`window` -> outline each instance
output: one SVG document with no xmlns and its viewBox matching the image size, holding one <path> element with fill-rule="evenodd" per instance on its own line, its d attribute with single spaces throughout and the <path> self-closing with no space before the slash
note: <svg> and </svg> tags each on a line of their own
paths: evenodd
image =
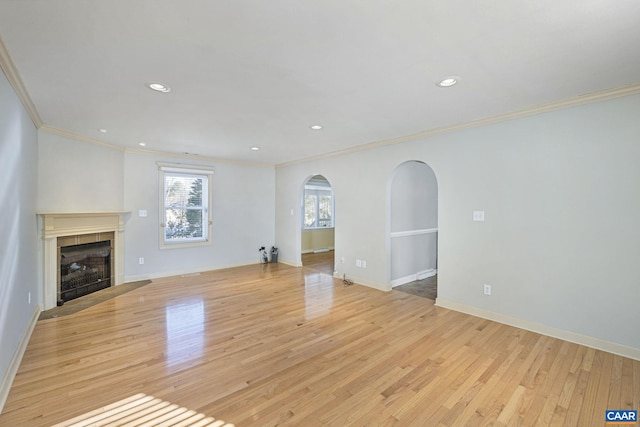
<svg viewBox="0 0 640 427">
<path fill-rule="evenodd" d="M 160 211 L 161 237 L 161 248 L 210 244 L 210 228 L 211 224 L 210 211 L 210 181 L 213 170 L 191 167 L 183 165 L 176 165 L 160 164 L 161 207 Z"/>
<path fill-rule="evenodd" d="M 333 191 L 329 188 L 320 188 L 310 185 L 305 186 L 304 203 L 304 228 L 330 228 L 334 227 L 333 218 Z"/>
</svg>

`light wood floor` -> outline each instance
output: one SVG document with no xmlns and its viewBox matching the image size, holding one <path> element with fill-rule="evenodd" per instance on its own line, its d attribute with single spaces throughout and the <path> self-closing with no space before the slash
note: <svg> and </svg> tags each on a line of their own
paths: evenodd
<svg viewBox="0 0 640 427">
<path fill-rule="evenodd" d="M 302 254 L 302 260 L 303 266 L 310 270 L 314 270 L 328 274 L 332 276 L 334 269 L 334 252 L 335 251 L 331 250 L 326 252 L 310 253 Z"/>
<path fill-rule="evenodd" d="M 210 272 L 195 276 L 162 279 L 70 316 L 38 321 L 0 419 L 0 426 L 103 425 L 172 425 L 301 426 L 329 425 L 334 426 L 437 426 L 514 425 L 603 426 L 605 409 L 640 409 L 640 362 L 441 308 L 429 300 L 401 292 L 382 292 L 356 285 L 345 287 L 342 282 L 312 268 L 293 268 L 277 263 Z"/>
</svg>

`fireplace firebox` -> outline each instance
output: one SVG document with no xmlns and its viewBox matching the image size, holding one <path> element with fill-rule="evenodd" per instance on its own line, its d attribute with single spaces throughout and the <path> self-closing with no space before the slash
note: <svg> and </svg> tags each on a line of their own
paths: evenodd
<svg viewBox="0 0 640 427">
<path fill-rule="evenodd" d="M 58 306 L 66 302 L 97 291 L 112 286 L 112 238 L 112 233 L 97 233 L 92 235 L 78 236 L 72 236 L 70 242 L 68 237 L 58 238 L 59 247 Z"/>
</svg>

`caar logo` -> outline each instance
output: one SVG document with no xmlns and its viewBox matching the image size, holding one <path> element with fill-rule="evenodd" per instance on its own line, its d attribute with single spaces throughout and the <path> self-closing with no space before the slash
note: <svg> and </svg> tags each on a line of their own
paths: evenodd
<svg viewBox="0 0 640 427">
<path fill-rule="evenodd" d="M 606 424 L 634 424 L 638 421 L 637 416 L 637 410 L 606 410 L 605 415 L 605 420 Z"/>
</svg>

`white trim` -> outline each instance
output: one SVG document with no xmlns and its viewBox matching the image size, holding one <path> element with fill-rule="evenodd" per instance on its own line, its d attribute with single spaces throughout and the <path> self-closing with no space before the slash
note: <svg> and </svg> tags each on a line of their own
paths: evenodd
<svg viewBox="0 0 640 427">
<path fill-rule="evenodd" d="M 212 207 L 214 166 L 204 165 L 182 164 L 175 163 L 156 162 L 158 169 L 158 178 L 159 226 L 158 235 L 159 249 L 163 250 L 204 246 L 212 246 L 213 218 Z M 193 175 L 207 181 L 203 183 L 203 192 L 207 198 L 205 207 L 203 199 L 203 214 L 206 215 L 206 236 L 202 238 L 183 239 L 171 241 L 166 241 L 165 236 L 165 216 L 166 212 L 165 201 L 165 186 L 166 174 L 170 174 Z"/>
<path fill-rule="evenodd" d="M 455 131 L 477 127 L 535 115 L 558 110 L 626 96 L 640 94 L 640 84 L 635 84 L 629 86 L 596 92 L 552 103 L 531 108 L 516 112 L 495 116 L 473 121 L 420 132 L 414 134 L 383 140 L 373 142 L 328 153 L 282 163 L 274 165 L 276 168 L 280 168 L 311 161 L 329 158 L 367 150 L 379 147 L 387 146 L 442 134 L 450 133 Z"/>
<path fill-rule="evenodd" d="M 280 259 L 279 258 L 278 263 L 279 263 L 287 265 L 291 267 L 298 268 L 300 268 L 304 266 L 300 263 L 299 263 L 292 261 Z"/>
<path fill-rule="evenodd" d="M 471 128 L 566 108 L 632 95 L 640 94 L 640 83 L 628 86 L 601 91 L 575 97 L 565 100 L 520 111 L 426 131 L 400 137 L 378 141 L 328 153 L 273 165 L 251 162 L 236 161 L 228 159 L 222 159 L 205 156 L 200 158 L 204 160 L 213 160 L 226 163 L 262 167 L 273 167 L 277 168 L 336 156 L 404 142 L 463 129 Z M 30 97 L 5 45 L 0 36 L 0 66 L 34 124 L 39 129 L 81 141 L 108 146 L 112 148 L 129 152 L 180 157 L 187 157 L 187 155 L 162 151 L 142 150 L 118 146 L 70 132 L 50 127 L 44 124 L 33 102 Z"/>
<path fill-rule="evenodd" d="M 445 308 L 501 323 L 556 338 L 626 357 L 640 361 L 640 348 L 636 348 L 565 330 L 525 320 L 510 316 L 447 300 L 440 298 L 436 298 L 436 306 Z"/>
<path fill-rule="evenodd" d="M 371 281 L 367 279 L 357 277 L 349 275 L 346 275 L 346 278 L 352 281 L 356 284 L 372 288 L 378 290 L 387 292 L 391 290 L 389 285 L 381 283 Z M 340 273 L 334 272 L 333 277 L 337 279 L 342 280 L 344 276 L 344 273 Z"/>
<path fill-rule="evenodd" d="M 391 281 L 391 287 L 393 288 L 399 286 L 419 280 L 421 280 L 437 275 L 437 269 L 429 269 L 422 271 L 413 274 L 395 279 Z"/>
<path fill-rule="evenodd" d="M 188 174 L 209 175 L 213 175 L 216 169 L 212 166 L 201 165 L 183 164 L 178 163 L 156 162 L 157 165 L 160 171 L 174 173 Z"/>
<path fill-rule="evenodd" d="M 229 164 L 234 165 L 254 167 L 271 169 L 275 169 L 275 165 L 265 163 L 228 159 L 204 155 L 200 155 L 185 153 L 178 153 L 156 150 L 133 148 L 124 148 L 124 152 L 140 155 L 147 155 L 155 157 L 166 157 L 201 161 L 205 162 Z"/>
<path fill-rule="evenodd" d="M 102 146 L 116 151 L 124 152 L 125 148 L 89 137 L 53 127 L 45 124 L 44 124 L 39 127 L 39 130 L 45 132 L 81 142 Z"/>
<path fill-rule="evenodd" d="M 431 268 L 426 270 L 420 271 L 417 274 L 416 272 L 417 280 L 422 280 L 437 275 L 437 269 L 435 269 Z"/>
<path fill-rule="evenodd" d="M 416 281 L 417 280 L 417 274 L 412 274 L 410 275 L 394 279 L 391 282 L 391 287 L 393 288 L 399 286 Z"/>
<path fill-rule="evenodd" d="M 390 235 L 391 238 L 400 237 L 419 235 L 425 234 L 436 233 L 438 232 L 438 228 L 431 228 L 429 229 L 424 229 L 412 230 L 396 232 L 391 232 Z"/>
<path fill-rule="evenodd" d="M 177 276 L 189 275 L 233 268 L 241 267 L 245 267 L 249 265 L 267 265 L 264 263 L 253 261 L 247 261 L 243 262 L 216 266 L 209 266 L 167 271 L 154 274 L 145 274 L 125 276 L 125 283 L 147 280 L 158 279 Z"/>
<path fill-rule="evenodd" d="M 315 185 L 306 184 L 305 186 L 305 190 L 313 190 L 328 191 L 332 191 L 332 187 L 329 185 L 325 186 Z"/>
<path fill-rule="evenodd" d="M 323 187 L 312 186 L 305 184 L 303 191 L 302 202 L 302 212 L 301 221 L 302 229 L 306 231 L 328 229 L 335 229 L 335 201 L 334 192 L 331 186 Z M 315 224 L 319 224 L 321 220 L 319 217 L 320 215 L 320 196 L 325 196 L 329 195 L 331 202 L 331 221 L 329 226 L 321 226 L 317 225 L 309 227 L 305 225 L 306 203 L 307 191 L 309 195 L 315 197 Z"/>
<path fill-rule="evenodd" d="M 37 129 L 44 125 L 35 106 L 14 63 L 13 62 L 9 53 L 0 36 L 0 67 L 3 71 L 6 77 L 24 108 Z"/>
<path fill-rule="evenodd" d="M 124 217 L 130 214 L 130 212 L 92 212 L 58 213 L 36 212 L 41 219 L 42 256 L 43 268 L 42 284 L 43 288 L 43 301 L 44 311 L 57 306 L 57 293 L 59 261 L 57 251 L 57 237 L 108 232 L 114 232 L 113 246 L 115 253 L 112 275 L 115 281 L 112 285 L 118 285 L 123 283 L 124 267 Z"/>
<path fill-rule="evenodd" d="M 302 254 L 317 253 L 332 251 L 334 250 L 334 247 L 332 245 L 331 247 L 321 248 L 308 249 L 304 250 L 301 252 Z"/>
<path fill-rule="evenodd" d="M 148 155 L 156 157 L 166 157 L 193 160 L 197 159 L 199 161 L 220 163 L 236 165 L 273 169 L 276 167 L 271 164 L 225 159 L 204 155 L 195 156 L 191 154 L 169 152 L 165 151 L 124 147 L 68 131 L 57 128 L 44 124 L 37 127 L 41 131 L 60 136 L 73 140 L 101 146 L 117 151 L 141 155 Z"/>
<path fill-rule="evenodd" d="M 30 322 L 15 352 L 2 381 L 0 384 L 0 413 L 2 412 L 3 408 L 20 365 L 28 344 L 43 307 L 39 304 L 36 305 Z"/>
<path fill-rule="evenodd" d="M 43 232 L 44 237 L 55 237 L 113 231 L 124 231 L 124 217 L 132 212 L 124 211 L 92 212 L 43 212 L 36 212 L 36 215 L 41 216 L 43 220 Z"/>
</svg>

